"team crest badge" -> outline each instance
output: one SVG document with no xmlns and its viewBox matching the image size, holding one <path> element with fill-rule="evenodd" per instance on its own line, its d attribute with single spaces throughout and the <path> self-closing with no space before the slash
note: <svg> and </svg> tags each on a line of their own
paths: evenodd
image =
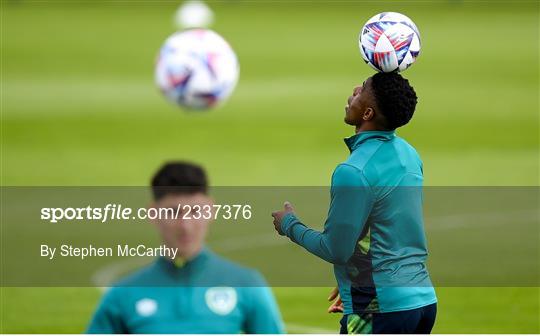
<svg viewBox="0 0 540 336">
<path fill-rule="evenodd" d="M 154 299 L 145 298 L 136 302 L 136 309 L 137 313 L 141 316 L 146 317 L 150 316 L 156 313 L 157 309 L 157 303 Z"/>
<path fill-rule="evenodd" d="M 230 287 L 214 287 L 208 289 L 205 294 L 205 299 L 206 303 L 210 310 L 219 315 L 226 315 L 230 313 L 236 307 L 237 301 L 237 294 L 235 289 Z"/>
</svg>

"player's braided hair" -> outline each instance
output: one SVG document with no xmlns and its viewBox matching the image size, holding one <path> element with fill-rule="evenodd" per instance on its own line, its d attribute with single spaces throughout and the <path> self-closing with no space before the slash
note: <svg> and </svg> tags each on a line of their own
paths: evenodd
<svg viewBox="0 0 540 336">
<path fill-rule="evenodd" d="M 372 76 L 372 87 L 378 108 L 386 118 L 386 127 L 390 129 L 395 129 L 408 123 L 412 117 L 417 103 L 417 95 L 407 79 L 403 78 L 400 74 L 394 72 L 390 73 L 378 73 Z"/>
</svg>

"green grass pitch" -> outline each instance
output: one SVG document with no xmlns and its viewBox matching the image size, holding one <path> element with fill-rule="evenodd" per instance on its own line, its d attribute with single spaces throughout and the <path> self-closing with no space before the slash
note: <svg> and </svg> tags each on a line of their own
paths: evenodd
<svg viewBox="0 0 540 336">
<path fill-rule="evenodd" d="M 390 10 L 406 13 L 415 21 L 421 32 L 423 47 L 418 63 L 404 73 L 418 92 L 419 103 L 413 122 L 398 132 L 417 148 L 423 159 L 427 185 L 450 186 L 538 186 L 538 128 L 538 2 L 474 2 L 464 1 L 396 2 L 247 2 L 231 1 L 210 2 L 216 13 L 215 30 L 222 34 L 237 52 L 241 66 L 241 81 L 229 102 L 223 108 L 209 113 L 187 114 L 166 103 L 153 84 L 153 60 L 162 41 L 173 31 L 172 16 L 178 3 L 165 1 L 118 2 L 2 1 L 1 150 L 2 186 L 73 185 L 146 185 L 155 168 L 168 159 L 189 159 L 206 165 L 213 185 L 328 185 L 332 169 L 348 155 L 341 140 L 353 131 L 342 123 L 344 104 L 353 87 L 372 73 L 360 58 L 356 39 L 363 22 L 378 12 Z M 520 288 L 438 288 L 439 312 L 434 333 L 539 333 L 539 287 Z M 1 288 L 0 333 L 75 333 L 83 331 L 101 294 L 97 288 Z M 328 288 L 274 288 L 289 332 L 337 332 L 339 316 L 326 314 Z"/>
</svg>

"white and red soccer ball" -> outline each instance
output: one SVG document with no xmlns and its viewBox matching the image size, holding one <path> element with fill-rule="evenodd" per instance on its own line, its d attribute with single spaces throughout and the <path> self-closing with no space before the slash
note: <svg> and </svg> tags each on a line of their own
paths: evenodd
<svg viewBox="0 0 540 336">
<path fill-rule="evenodd" d="M 219 35 L 212 30 L 204 29 L 193 29 L 175 33 L 167 39 L 161 48 L 158 56 L 155 71 L 155 82 L 167 99 L 176 104 L 188 109 L 202 110 L 214 107 L 226 100 L 232 93 L 237 83 L 239 74 L 239 64 L 235 53 L 228 43 Z"/>
<path fill-rule="evenodd" d="M 413 21 L 403 14 L 392 12 L 384 12 L 374 16 L 368 20 L 362 29 L 359 38 L 359 46 L 363 59 L 373 68 L 378 71 L 383 72 L 403 71 L 412 65 L 418 57 L 421 48 L 419 31 Z"/>
</svg>

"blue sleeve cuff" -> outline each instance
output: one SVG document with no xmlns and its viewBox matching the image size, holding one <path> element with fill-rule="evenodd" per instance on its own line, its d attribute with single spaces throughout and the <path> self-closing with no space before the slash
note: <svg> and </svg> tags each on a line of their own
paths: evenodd
<svg viewBox="0 0 540 336">
<path fill-rule="evenodd" d="M 300 223 L 300 222 L 296 216 L 292 213 L 288 213 L 282 218 L 281 225 L 281 230 L 283 234 L 290 238 L 291 238 L 292 227 L 296 224 Z"/>
</svg>

